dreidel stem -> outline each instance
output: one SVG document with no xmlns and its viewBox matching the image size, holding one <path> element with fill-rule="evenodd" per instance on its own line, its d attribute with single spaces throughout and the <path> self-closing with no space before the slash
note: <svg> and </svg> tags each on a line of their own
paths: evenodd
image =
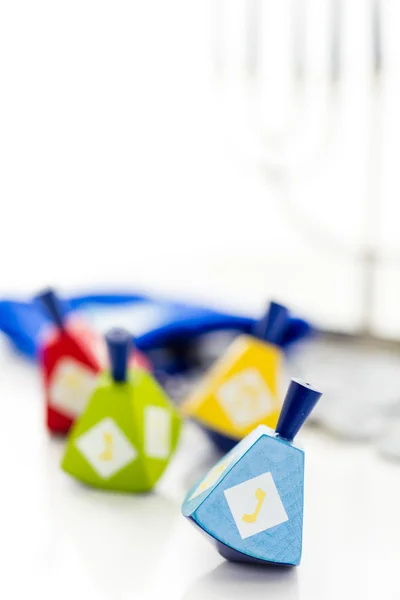
<svg viewBox="0 0 400 600">
<path fill-rule="evenodd" d="M 282 438 L 290 442 L 292 441 L 306 420 L 320 398 L 322 393 L 315 389 L 307 382 L 297 379 L 292 379 L 285 398 L 276 429 L 276 433 Z"/>
<path fill-rule="evenodd" d="M 128 359 L 132 345 L 132 335 L 127 331 L 120 328 L 114 328 L 107 333 L 105 337 L 107 343 L 110 360 L 110 367 L 113 380 L 118 383 L 126 382 L 127 378 L 127 373 Z"/>
<path fill-rule="evenodd" d="M 267 310 L 262 318 L 256 323 L 254 332 L 257 337 L 271 344 L 277 345 L 281 344 L 288 325 L 289 317 L 289 310 L 284 306 L 275 302 L 270 302 Z"/>
<path fill-rule="evenodd" d="M 64 327 L 64 319 L 61 308 L 61 304 L 59 299 L 53 289 L 49 288 L 36 295 L 36 299 L 40 302 L 45 309 L 48 315 L 55 326 L 62 330 Z"/>
</svg>

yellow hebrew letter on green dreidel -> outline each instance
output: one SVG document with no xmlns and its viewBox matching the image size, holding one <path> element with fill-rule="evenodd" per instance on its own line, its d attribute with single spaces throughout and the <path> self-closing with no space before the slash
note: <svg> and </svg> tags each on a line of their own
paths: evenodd
<svg viewBox="0 0 400 600">
<path fill-rule="evenodd" d="M 108 461 L 112 460 L 113 454 L 113 438 L 110 432 L 105 432 L 103 435 L 104 438 L 105 448 L 101 454 L 100 454 L 99 458 L 104 461 Z"/>
</svg>

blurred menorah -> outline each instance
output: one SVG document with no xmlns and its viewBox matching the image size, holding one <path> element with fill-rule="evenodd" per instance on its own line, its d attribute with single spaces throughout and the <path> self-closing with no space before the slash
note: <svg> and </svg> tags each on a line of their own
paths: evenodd
<svg viewBox="0 0 400 600">
<path fill-rule="evenodd" d="M 376 233 L 381 211 L 379 192 L 382 137 L 382 76 L 384 69 L 382 46 L 382 0 L 369 0 L 357 5 L 339 0 L 283 0 L 279 3 L 263 0 L 215 0 L 214 64 L 225 113 L 234 125 L 238 150 L 259 164 L 265 176 L 285 189 L 282 206 L 286 216 L 318 249 L 356 261 L 360 270 L 362 314 L 358 334 L 364 338 L 379 339 L 372 325 L 376 299 L 376 270 L 389 258 L 383 255 Z M 346 78 L 343 51 L 347 11 L 360 10 L 359 28 L 363 28 L 365 35 L 365 102 L 368 106 L 368 134 L 367 183 L 359 218 L 360 239 L 354 244 L 346 244 L 337 231 L 325 229 L 302 210 L 301 201 L 291 193 L 293 183 L 305 177 L 320 166 L 334 145 L 343 108 Z M 314 20 L 315 45 L 311 49 L 309 30 L 311 13 L 318 13 Z M 281 92 L 279 100 L 273 97 L 277 85 Z"/>
</svg>

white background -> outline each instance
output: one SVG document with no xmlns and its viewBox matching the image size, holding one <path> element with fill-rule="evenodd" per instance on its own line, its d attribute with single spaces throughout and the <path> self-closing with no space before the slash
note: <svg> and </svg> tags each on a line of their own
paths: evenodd
<svg viewBox="0 0 400 600">
<path fill-rule="evenodd" d="M 371 7 L 374 1 L 352 0 L 342 4 L 341 47 L 341 77 L 335 88 L 329 85 L 330 14 L 340 0 L 285 0 L 278 5 L 270 0 L 145 1 L 4 1 L 0 7 L 0 111 L 1 293 L 29 294 L 50 283 L 62 290 L 115 286 L 167 292 L 256 312 L 272 294 L 323 326 L 353 330 L 363 325 L 363 273 L 360 260 L 369 245 L 383 255 L 373 276 L 375 292 L 368 320 L 374 334 L 400 336 L 398 265 L 398 158 L 400 77 L 397 3 L 382 0 L 384 73 L 375 96 L 371 56 Z M 246 10 L 261 5 L 259 71 L 251 77 L 246 71 Z M 296 87 L 293 75 L 293 4 L 304 17 L 306 54 L 303 85 Z"/>
</svg>

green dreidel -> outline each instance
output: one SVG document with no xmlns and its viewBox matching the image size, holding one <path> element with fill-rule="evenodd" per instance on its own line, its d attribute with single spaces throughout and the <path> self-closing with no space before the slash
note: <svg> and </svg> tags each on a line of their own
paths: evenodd
<svg viewBox="0 0 400 600">
<path fill-rule="evenodd" d="M 75 423 L 69 435 L 65 454 L 62 463 L 63 470 L 82 482 L 102 489 L 129 492 L 143 492 L 152 489 L 163 473 L 177 445 L 181 426 L 180 418 L 173 404 L 159 385 L 148 372 L 138 368 L 133 370 L 127 367 L 132 337 L 127 331 L 120 329 L 113 329 L 106 336 L 110 358 L 111 372 L 105 371 L 99 377 L 98 382 L 85 410 Z"/>
</svg>

